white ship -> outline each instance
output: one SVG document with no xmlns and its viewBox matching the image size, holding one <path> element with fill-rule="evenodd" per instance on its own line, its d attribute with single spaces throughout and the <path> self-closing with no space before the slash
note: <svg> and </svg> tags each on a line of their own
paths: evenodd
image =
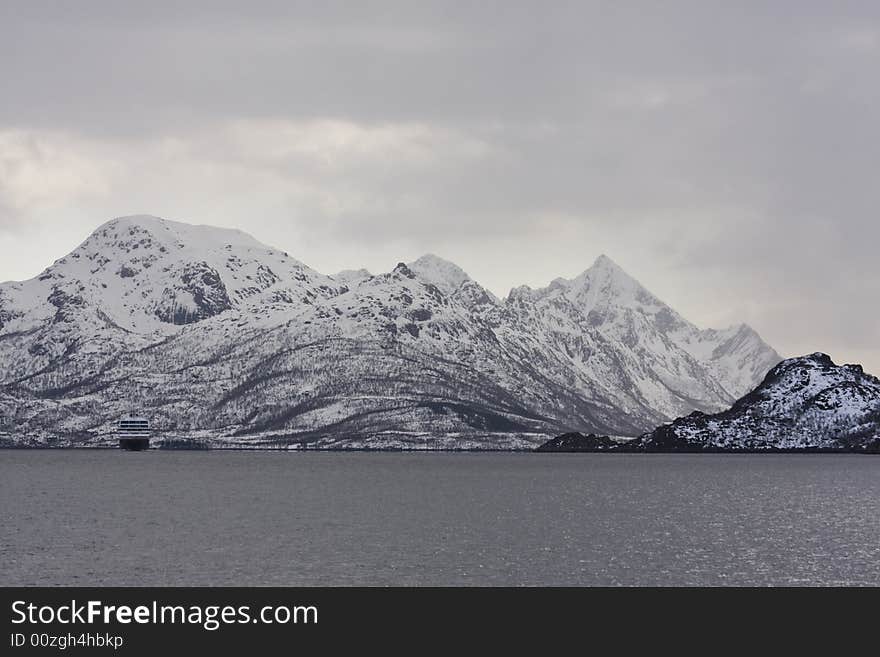
<svg viewBox="0 0 880 657">
<path fill-rule="evenodd" d="M 119 441 L 120 448 L 132 451 L 139 451 L 149 449 L 150 445 L 151 431 L 149 420 L 147 418 L 129 415 L 119 420 L 117 433 Z"/>
</svg>

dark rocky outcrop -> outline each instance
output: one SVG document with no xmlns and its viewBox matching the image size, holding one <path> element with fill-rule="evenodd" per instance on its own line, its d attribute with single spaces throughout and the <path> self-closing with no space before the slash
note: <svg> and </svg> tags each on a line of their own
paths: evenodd
<svg viewBox="0 0 880 657">
<path fill-rule="evenodd" d="M 180 284 L 176 287 L 165 289 L 160 303 L 155 312 L 156 316 L 164 322 L 179 325 L 184 325 L 212 317 L 232 308 L 231 302 L 226 289 L 217 271 L 205 262 L 187 264 L 179 274 Z"/>
<path fill-rule="evenodd" d="M 639 438 L 633 447 L 647 451 L 705 450 L 718 451 L 814 451 L 819 450 L 870 451 L 880 438 L 880 380 L 864 372 L 860 365 L 836 365 L 827 354 L 815 353 L 806 356 L 788 359 L 775 366 L 755 389 L 738 400 L 726 411 L 709 415 L 696 413 L 662 426 Z"/>
<path fill-rule="evenodd" d="M 617 448 L 619 444 L 607 436 L 601 436 L 594 434 L 584 434 L 577 432 L 571 432 L 556 437 L 540 445 L 536 450 L 540 452 L 586 452 L 607 451 L 612 450 Z"/>
<path fill-rule="evenodd" d="M 540 451 L 691 452 L 837 452 L 880 453 L 880 379 L 865 373 L 860 365 L 836 365 L 827 354 L 815 353 L 806 356 L 785 360 L 773 368 L 756 388 L 735 402 L 732 407 L 719 413 L 707 414 L 697 411 L 666 424 L 629 442 L 607 444 L 608 439 L 574 433 L 559 436 L 541 446 Z"/>
</svg>

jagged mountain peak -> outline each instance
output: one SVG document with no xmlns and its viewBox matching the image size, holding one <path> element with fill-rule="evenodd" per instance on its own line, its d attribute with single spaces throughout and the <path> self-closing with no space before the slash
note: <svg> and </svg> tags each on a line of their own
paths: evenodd
<svg viewBox="0 0 880 657">
<path fill-rule="evenodd" d="M 596 271 L 602 271 L 602 270 L 623 275 L 628 276 L 623 270 L 615 261 L 605 254 L 604 253 L 597 256 L 597 257 L 592 265 L 589 269 Z"/>
<path fill-rule="evenodd" d="M 606 296 L 606 301 L 620 302 L 625 297 L 632 297 L 637 291 L 642 296 L 654 298 L 642 285 L 626 272 L 609 257 L 603 254 L 596 258 L 592 265 L 578 275 L 572 278 L 559 277 L 554 279 L 545 287 L 533 289 L 525 284 L 512 289 L 520 296 L 527 292 L 538 298 L 563 294 L 574 300 L 587 303 L 582 308 L 586 313 L 590 310 L 603 292 Z M 589 300 L 588 297 L 597 297 Z"/>
<path fill-rule="evenodd" d="M 587 313 L 596 308 L 611 307 L 639 308 L 653 314 L 668 307 L 606 255 L 600 255 L 595 261 L 592 266 L 571 281 L 568 287 L 568 295 L 579 303 L 583 311 Z"/>
<path fill-rule="evenodd" d="M 729 326 L 726 330 L 728 334 L 736 336 L 744 336 L 742 337 L 757 335 L 757 331 L 753 327 L 746 323 L 740 323 Z"/>
<path fill-rule="evenodd" d="M 429 253 L 408 264 L 409 269 L 416 273 L 423 279 L 431 283 L 447 295 L 456 291 L 464 282 L 472 280 L 470 276 L 456 264 L 430 253 Z"/>
<path fill-rule="evenodd" d="M 407 264 L 403 262 L 399 262 L 393 269 L 391 273 L 399 275 L 410 279 L 415 277 L 415 273 L 411 270 Z"/>
<path fill-rule="evenodd" d="M 575 278 L 588 277 L 596 281 L 603 280 L 610 280 L 619 282 L 623 285 L 640 285 L 635 279 L 618 264 L 607 255 L 601 254 L 594 260 L 593 264 L 584 271 L 581 275 Z"/>
<path fill-rule="evenodd" d="M 557 278 L 546 288 L 532 290 L 524 286 L 512 290 L 506 301 L 513 307 L 535 304 L 558 317 L 580 317 L 577 323 L 601 335 L 604 341 L 625 345 L 633 360 L 656 359 L 653 371 L 660 374 L 666 386 L 676 389 L 693 403 L 698 390 L 713 390 L 710 396 L 730 402 L 751 389 L 780 358 L 751 328 L 743 324 L 723 330 L 701 330 L 662 301 L 605 254 L 599 256 L 589 268 L 573 279 Z M 565 320 L 556 322 L 562 331 L 569 333 L 574 329 L 563 329 Z"/>
</svg>

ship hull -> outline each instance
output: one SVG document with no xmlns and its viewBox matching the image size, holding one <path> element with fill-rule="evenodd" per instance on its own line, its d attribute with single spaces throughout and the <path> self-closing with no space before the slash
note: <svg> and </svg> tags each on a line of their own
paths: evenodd
<svg viewBox="0 0 880 657">
<path fill-rule="evenodd" d="M 129 451 L 141 451 L 149 449 L 150 438 L 146 437 L 131 437 L 129 438 L 119 438 L 119 447 L 124 450 Z"/>
</svg>

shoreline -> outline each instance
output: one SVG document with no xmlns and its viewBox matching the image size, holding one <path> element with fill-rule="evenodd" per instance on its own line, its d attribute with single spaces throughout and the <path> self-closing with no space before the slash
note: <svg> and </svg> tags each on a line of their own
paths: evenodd
<svg viewBox="0 0 880 657">
<path fill-rule="evenodd" d="M 666 455 L 671 454 L 694 455 L 706 455 L 799 454 L 822 455 L 829 454 L 880 455 L 878 451 L 825 448 L 781 448 L 725 450 L 714 448 L 701 449 L 653 450 L 620 450 L 616 449 L 574 450 L 504 449 L 480 448 L 465 448 L 455 449 L 445 448 L 424 449 L 344 447 L 324 448 L 209 447 L 201 448 L 169 448 L 151 447 L 145 452 L 211 452 L 215 451 L 230 452 L 342 453 L 364 452 L 369 453 L 511 453 L 534 454 L 600 454 L 633 455 Z M 128 451 L 115 446 L 48 446 L 44 447 L 28 446 L 0 446 L 0 451 L 89 451 Z"/>
</svg>

